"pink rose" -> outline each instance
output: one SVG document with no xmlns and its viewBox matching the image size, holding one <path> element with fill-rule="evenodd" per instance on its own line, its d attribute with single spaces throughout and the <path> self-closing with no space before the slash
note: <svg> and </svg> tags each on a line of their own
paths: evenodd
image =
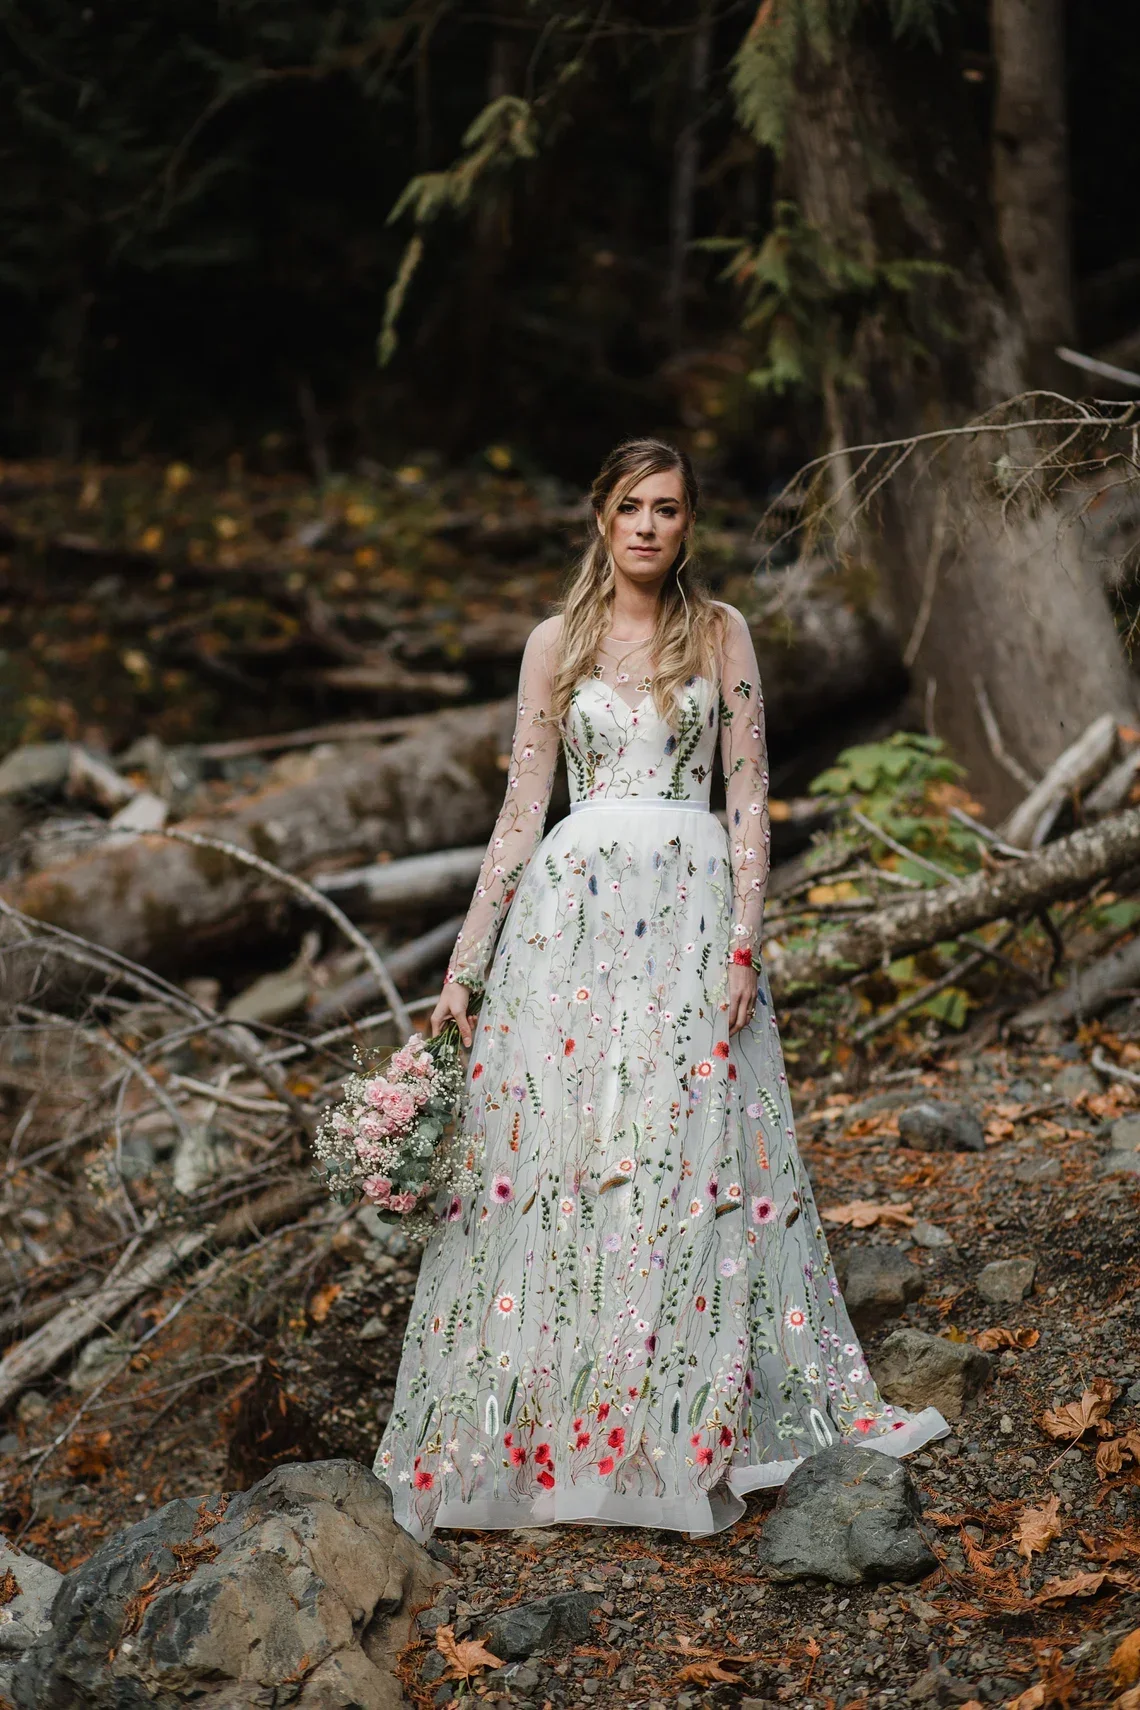
<svg viewBox="0 0 1140 1710">
<path fill-rule="evenodd" d="M 390 1180 L 380 1175 L 374 1175 L 364 1179 L 361 1185 L 365 1198 L 372 1203 L 380 1203 L 388 1200 L 392 1185 Z"/>
</svg>

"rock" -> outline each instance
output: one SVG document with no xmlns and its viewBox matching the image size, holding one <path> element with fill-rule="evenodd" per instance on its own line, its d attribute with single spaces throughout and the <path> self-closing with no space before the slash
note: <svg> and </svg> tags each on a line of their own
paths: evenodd
<svg viewBox="0 0 1140 1710">
<path fill-rule="evenodd" d="M 772 1579 L 783 1581 L 816 1576 L 844 1586 L 879 1580 L 920 1580 L 937 1567 L 937 1561 L 917 1527 L 921 1498 L 904 1464 L 874 1449 L 843 1444 L 831 1446 L 807 1458 L 792 1472 L 762 1530 L 758 1556 Z"/>
<path fill-rule="evenodd" d="M 16 1416 L 20 1423 L 34 1423 L 45 1417 L 49 1410 L 49 1403 L 40 1391 L 27 1390 L 16 1405 Z"/>
<path fill-rule="evenodd" d="M 26 744 L 8 753 L 0 764 L 0 798 L 27 794 L 46 796 L 60 791 L 66 782 L 70 767 L 71 745 L 66 741 Z"/>
<path fill-rule="evenodd" d="M 1140 1404 L 1140 1379 L 1130 1385 L 1126 1392 L 1126 1398 L 1130 1403 Z"/>
<path fill-rule="evenodd" d="M 907 1259 L 901 1249 L 891 1246 L 856 1246 L 836 1258 L 836 1269 L 848 1311 L 855 1327 L 861 1332 L 872 1329 L 885 1320 L 899 1315 L 908 1303 L 921 1297 L 924 1290 L 923 1272 Z"/>
<path fill-rule="evenodd" d="M 1063 1098 L 1070 1102 L 1074 1102 L 1082 1095 L 1098 1095 L 1101 1091 L 1101 1082 L 1093 1070 L 1082 1063 L 1073 1063 L 1068 1065 L 1053 1077 L 1051 1084 L 1051 1092 L 1053 1096 Z"/>
<path fill-rule="evenodd" d="M 1100 1170 L 1102 1174 L 1128 1173 L 1140 1175 L 1140 1116 L 1124 1116 L 1113 1121 L 1108 1128 L 1109 1149 L 1100 1160 Z"/>
<path fill-rule="evenodd" d="M 984 1131 L 978 1118 L 966 1105 L 948 1101 L 925 1100 L 901 1111 L 898 1118 L 900 1140 L 906 1145 L 927 1152 L 950 1151 L 985 1152 Z"/>
<path fill-rule="evenodd" d="M 109 824 L 113 831 L 130 832 L 135 833 L 161 830 L 164 826 L 169 812 L 168 804 L 160 797 L 149 791 L 141 790 L 111 817 Z"/>
<path fill-rule="evenodd" d="M 144 1706 L 175 1710 L 191 1701 L 205 1710 L 242 1710 L 286 1702 L 300 1710 L 394 1710 L 405 1703 L 394 1669 L 397 1654 L 411 1636 L 411 1609 L 430 1603 L 443 1574 L 423 1549 L 393 1521 L 389 1493 L 365 1467 L 347 1460 L 280 1466 L 245 1493 L 175 1501 L 109 1541 L 63 1579 L 52 1606 L 53 1626 L 19 1660 L 11 1693 L 18 1710 L 132 1710 Z"/>
<path fill-rule="evenodd" d="M 1027 1159 L 1016 1167 L 1013 1173 L 1014 1180 L 1023 1185 L 1036 1185 L 1060 1179 L 1062 1175 L 1062 1168 L 1059 1158 L 1046 1156 Z"/>
<path fill-rule="evenodd" d="M 219 1161 L 212 1130 L 207 1123 L 195 1123 L 187 1129 L 186 1134 L 178 1139 L 173 1158 L 173 1186 L 176 1192 L 183 1195 L 191 1195 L 209 1182 L 218 1171 Z"/>
<path fill-rule="evenodd" d="M 976 1286 L 982 1299 L 993 1304 L 1017 1304 L 1029 1294 L 1033 1286 L 1037 1267 L 1036 1260 L 1031 1257 L 1020 1257 L 994 1261 L 986 1265 L 978 1275 Z"/>
<path fill-rule="evenodd" d="M 80 1393 L 93 1388 L 106 1376 L 109 1369 L 123 1362 L 129 1350 L 128 1345 L 115 1336 L 109 1335 L 92 1339 L 83 1347 L 68 1378 L 69 1387 Z"/>
<path fill-rule="evenodd" d="M 477 1633 L 494 1654 L 506 1661 L 517 1661 L 548 1650 L 562 1638 L 576 1644 L 596 1638 L 596 1630 L 590 1618 L 590 1612 L 597 1603 L 599 1594 L 580 1592 L 555 1593 L 532 1602 L 516 1605 L 484 1619 Z"/>
<path fill-rule="evenodd" d="M 973 1686 L 940 1666 L 933 1666 L 916 1677 L 909 1690 L 908 1696 L 911 1703 L 936 1706 L 944 1710 L 976 1700 L 977 1694 Z"/>
<path fill-rule="evenodd" d="M 362 1206 L 356 1213 L 356 1222 L 371 1240 L 377 1244 L 384 1255 L 395 1258 L 402 1258 L 420 1250 L 403 1230 L 396 1226 L 383 1222 L 374 1206 Z"/>
<path fill-rule="evenodd" d="M 12 1548 L 0 1536 L 0 1578 L 11 1572 L 19 1589 L 0 1610 L 0 1694 L 9 1695 L 12 1688 L 12 1676 L 22 1653 L 31 1648 L 39 1637 L 50 1630 L 52 1605 L 63 1576 L 51 1566 Z"/>
<path fill-rule="evenodd" d="M 908 1326 L 892 1331 L 869 1363 L 876 1383 L 887 1400 L 902 1407 L 918 1409 L 933 1405 L 948 1420 L 957 1421 L 965 1406 L 993 1376 L 994 1359 L 970 1343 L 955 1343 Z"/>
<path fill-rule="evenodd" d="M 487 1685 L 496 1688 L 503 1688 L 525 1697 L 530 1696 L 536 1692 L 543 1680 L 538 1668 L 527 1660 L 510 1663 L 502 1668 L 490 1671 L 485 1678 Z"/>
<path fill-rule="evenodd" d="M 919 1218 L 910 1230 L 911 1239 L 918 1245 L 926 1249 L 940 1249 L 949 1248 L 954 1245 L 954 1238 L 942 1227 Z"/>
</svg>

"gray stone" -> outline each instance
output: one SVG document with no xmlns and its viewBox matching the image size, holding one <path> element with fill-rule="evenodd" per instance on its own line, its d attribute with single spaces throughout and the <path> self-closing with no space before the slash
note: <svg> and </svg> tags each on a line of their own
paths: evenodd
<svg viewBox="0 0 1140 1710">
<path fill-rule="evenodd" d="M 34 1423 L 45 1417 L 49 1410 L 49 1403 L 42 1393 L 33 1389 L 26 1391 L 17 1404 L 16 1409 L 16 1417 L 22 1423 Z"/>
<path fill-rule="evenodd" d="M 543 1678 L 537 1666 L 527 1660 L 509 1663 L 505 1667 L 490 1671 L 484 1678 L 488 1686 L 502 1688 L 524 1697 L 534 1694 L 541 1684 Z"/>
<path fill-rule="evenodd" d="M 906 1258 L 902 1250 L 893 1246 L 857 1246 L 838 1256 L 835 1263 L 846 1306 L 855 1327 L 861 1332 L 872 1329 L 889 1318 L 899 1316 L 907 1304 L 921 1297 L 925 1285 L 922 1270 Z"/>
<path fill-rule="evenodd" d="M 963 1705 L 977 1698 L 977 1692 L 971 1684 L 953 1675 L 945 1668 L 935 1665 L 918 1675 L 909 1689 L 908 1696 L 912 1703 L 935 1706 L 940 1710 L 952 1710 L 953 1706 Z"/>
<path fill-rule="evenodd" d="M 12 1673 L 21 1653 L 31 1648 L 40 1636 L 50 1630 L 52 1605 L 63 1576 L 51 1566 L 13 1548 L 0 1536 L 0 1578 L 10 1571 L 20 1589 L 0 1610 L 0 1692 L 7 1694 L 11 1691 Z"/>
<path fill-rule="evenodd" d="M 1073 1102 L 1084 1094 L 1092 1096 L 1100 1094 L 1101 1082 L 1093 1070 L 1082 1063 L 1073 1063 L 1068 1065 L 1053 1077 L 1051 1084 L 1052 1095 Z"/>
<path fill-rule="evenodd" d="M 1131 1384 L 1125 1392 L 1127 1400 L 1132 1403 L 1140 1404 L 1140 1379 Z"/>
<path fill-rule="evenodd" d="M 792 1472 L 766 1522 L 758 1546 L 759 1559 L 771 1578 L 781 1581 L 817 1577 L 845 1586 L 885 1579 L 911 1581 L 923 1578 L 937 1567 L 937 1560 L 916 1526 L 920 1511 L 920 1496 L 904 1464 L 876 1450 L 841 1443 L 809 1456 Z"/>
<path fill-rule="evenodd" d="M 1062 1167 L 1059 1159 L 1051 1156 L 1029 1158 L 1017 1166 L 1013 1173 L 1014 1180 L 1023 1185 L 1036 1185 L 1061 1179 Z"/>
<path fill-rule="evenodd" d="M 590 1612 L 598 1602 L 599 1594 L 578 1591 L 554 1594 L 531 1602 L 513 1606 L 489 1617 L 483 1617 L 478 1633 L 494 1654 L 506 1661 L 517 1661 L 548 1650 L 562 1638 L 576 1644 L 596 1637 L 596 1630 L 590 1618 Z"/>
<path fill-rule="evenodd" d="M 1101 1174 L 1115 1174 L 1120 1173 L 1140 1175 L 1140 1116 L 1123 1116 L 1108 1125 L 1109 1150 L 1104 1154 L 1100 1162 Z"/>
<path fill-rule="evenodd" d="M 0 764 L 0 798 L 27 794 L 46 796 L 61 790 L 68 776 L 72 744 L 64 741 L 26 744 L 8 753 Z"/>
<path fill-rule="evenodd" d="M 900 1139 L 905 1145 L 927 1152 L 954 1151 L 985 1152 L 984 1132 L 978 1117 L 966 1106 L 956 1102 L 925 1100 L 900 1111 L 898 1122 Z"/>
<path fill-rule="evenodd" d="M 68 1378 L 69 1387 L 80 1393 L 95 1387 L 107 1374 L 110 1369 L 123 1361 L 129 1351 L 129 1345 L 113 1335 L 93 1338 L 83 1347 Z"/>
<path fill-rule="evenodd" d="M 904 1408 L 919 1409 L 932 1405 L 949 1421 L 959 1420 L 966 1405 L 993 1376 L 994 1359 L 970 1343 L 955 1343 L 908 1326 L 894 1330 L 869 1362 L 874 1380 L 887 1400 Z"/>
<path fill-rule="evenodd" d="M 954 1246 L 954 1238 L 942 1227 L 922 1219 L 918 1219 L 911 1228 L 910 1233 L 912 1240 L 918 1245 L 926 1249 L 944 1249 Z"/>
<path fill-rule="evenodd" d="M 430 1603 L 444 1574 L 394 1521 L 387 1489 L 361 1465 L 345 1460 L 283 1466 L 225 1504 L 218 1495 L 174 1502 L 110 1540 L 63 1579 L 52 1606 L 52 1627 L 22 1656 L 15 1670 L 11 1696 L 18 1710 L 141 1710 L 177 1710 L 191 1702 L 206 1710 L 242 1710 L 286 1702 L 300 1710 L 395 1710 L 405 1702 L 394 1670 L 398 1653 L 412 1635 L 411 1610 Z M 135 1628 L 128 1610 L 144 1584 L 153 1592 Z"/>
<path fill-rule="evenodd" d="M 356 1213 L 356 1222 L 371 1241 L 377 1244 L 382 1254 L 395 1258 L 403 1258 L 419 1250 L 416 1245 L 401 1228 L 383 1221 L 374 1206 L 362 1206 Z"/>
<path fill-rule="evenodd" d="M 1032 1291 L 1037 1267 L 1036 1260 L 1031 1257 L 1018 1257 L 990 1262 L 978 1274 L 976 1287 L 981 1298 L 992 1304 L 1012 1305 L 1021 1302 Z"/>
</svg>

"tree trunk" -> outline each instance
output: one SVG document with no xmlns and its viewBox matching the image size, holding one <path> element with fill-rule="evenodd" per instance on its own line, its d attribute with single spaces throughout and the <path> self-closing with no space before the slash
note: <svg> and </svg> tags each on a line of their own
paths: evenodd
<svg viewBox="0 0 1140 1710">
<path fill-rule="evenodd" d="M 1033 384 L 1064 387 L 1064 371 L 1055 354 L 1056 346 L 1070 342 L 1073 328 L 1066 109 L 1064 78 L 1064 12 L 1062 0 L 991 0 L 991 31 L 997 78 L 994 124 L 994 195 L 998 232 L 1025 335 L 1027 371 Z"/>
<path fill-rule="evenodd" d="M 684 336 L 686 287 L 690 244 L 692 240 L 700 148 L 701 124 L 705 108 L 711 50 L 713 11 L 711 0 L 700 0 L 690 52 L 686 92 L 686 112 L 676 140 L 670 216 L 670 254 L 665 293 L 665 305 L 670 340 L 675 350 L 681 345 Z"/>
<path fill-rule="evenodd" d="M 783 169 L 786 189 L 830 245 L 874 268 L 898 261 L 936 261 L 949 270 L 942 280 L 919 280 L 907 296 L 908 329 L 884 286 L 881 309 L 863 318 L 856 353 L 866 384 L 841 395 L 849 441 L 876 442 L 960 423 L 1026 388 L 1025 334 L 1011 291 L 986 190 L 987 173 L 952 50 L 911 46 L 860 20 L 826 60 L 806 55 L 797 69 Z M 1025 434 L 1017 444 L 991 437 L 951 442 L 926 466 L 915 456 L 880 494 L 871 556 L 880 568 L 928 722 L 968 768 L 972 787 L 993 815 L 1005 814 L 1025 792 L 988 739 L 982 707 L 991 712 L 1003 745 L 1023 770 L 1038 776 L 1100 714 L 1133 717 L 1133 685 L 1099 574 L 1081 551 L 1081 522 L 1024 506 L 1004 513 L 994 465 L 1004 450 L 1020 465 L 1033 450 Z M 915 356 L 915 330 L 925 348 Z"/>
</svg>

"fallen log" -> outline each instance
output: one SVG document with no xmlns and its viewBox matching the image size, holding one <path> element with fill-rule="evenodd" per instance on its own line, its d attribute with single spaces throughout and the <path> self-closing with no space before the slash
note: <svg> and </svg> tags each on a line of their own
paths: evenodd
<svg viewBox="0 0 1140 1710">
<path fill-rule="evenodd" d="M 242 847 L 294 875 L 346 857 L 371 858 L 381 849 L 399 856 L 448 846 L 460 826 L 468 836 L 488 836 L 503 796 L 504 776 L 499 758 L 508 744 L 515 705 L 505 702 L 426 716 L 407 737 L 380 748 L 353 748 L 320 763 L 307 780 L 268 788 L 215 816 L 181 822 L 179 833 L 198 833 Z M 124 844 L 100 844 L 6 887 L 4 894 L 24 915 L 68 930 L 153 969 L 181 969 L 209 950 L 213 958 L 237 941 L 271 930 L 282 901 L 281 889 L 262 873 L 215 849 L 139 836 Z M 8 996 L 18 996 L 21 967 L 33 978 L 35 962 L 26 954 L 7 972 Z"/>
<path fill-rule="evenodd" d="M 1113 1003 L 1140 987 L 1140 938 L 1135 938 L 1120 948 L 1075 970 L 1066 986 L 1051 993 L 1018 1012 L 1010 1023 L 1011 1030 L 1018 1035 L 1029 1036 L 1046 1026 L 1055 1026 L 1074 1019 L 1084 1020 L 1100 1014 Z"/>
<path fill-rule="evenodd" d="M 766 948 L 765 956 L 774 995 L 785 1000 L 834 984 L 937 942 L 949 941 L 993 920 L 1033 912 L 1140 861 L 1140 809 L 1133 809 L 1079 831 L 993 873 L 985 871 L 918 893 L 911 893 L 898 902 L 856 918 L 805 948 L 784 951 L 776 940 Z"/>
<path fill-rule="evenodd" d="M 1102 776 L 1110 764 L 1117 743 L 1117 725 L 1112 714 L 1104 714 L 1089 725 L 1080 736 L 1055 760 L 1041 780 L 1009 816 L 1000 829 L 1005 840 L 1018 848 L 1037 849 L 1044 843 L 1063 805 L 1074 795 L 1079 795 Z"/>
<path fill-rule="evenodd" d="M 165 1281 L 179 1266 L 209 1246 L 224 1249 L 294 1218 L 322 1197 L 322 1188 L 312 1181 L 294 1181 L 275 1185 L 250 1204 L 230 1212 L 216 1224 L 160 1238 L 138 1263 L 132 1263 L 143 1238 L 134 1239 L 103 1286 L 85 1298 L 72 1301 L 36 1332 L 9 1350 L 0 1362 L 0 1411 L 23 1389 L 48 1373 L 57 1363 L 102 1329 L 149 1289 Z"/>
<path fill-rule="evenodd" d="M 463 922 L 463 916 L 457 914 L 387 955 L 386 964 L 392 979 L 400 981 L 437 963 L 441 965 L 450 954 Z M 366 970 L 320 994 L 310 1008 L 308 1018 L 311 1023 L 322 1026 L 345 1016 L 352 1016 L 384 995 L 373 972 Z"/>
<path fill-rule="evenodd" d="M 484 843 L 440 851 L 345 871 L 315 875 L 313 886 L 351 914 L 402 911 L 410 906 L 444 905 L 469 899 L 485 853 Z"/>
</svg>

